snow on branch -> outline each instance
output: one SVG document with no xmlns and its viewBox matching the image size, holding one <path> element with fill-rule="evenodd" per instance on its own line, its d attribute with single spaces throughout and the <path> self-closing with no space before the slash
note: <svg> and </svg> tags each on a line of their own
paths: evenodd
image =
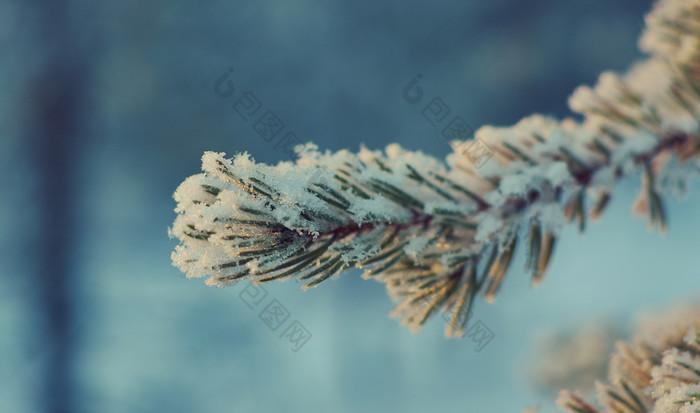
<svg viewBox="0 0 700 413">
<path fill-rule="evenodd" d="M 700 310 L 696 307 L 682 307 L 670 314 L 648 322 L 631 342 L 616 342 L 617 351 L 610 359 L 607 382 L 596 381 L 596 393 L 600 409 L 588 403 L 577 393 L 565 390 L 560 393 L 557 404 L 561 409 L 571 413 L 693 413 L 700 411 Z"/>
<path fill-rule="evenodd" d="M 444 162 L 419 152 L 410 152 L 393 143 L 382 152 L 364 148 L 358 153 L 320 151 L 312 144 L 297 146 L 298 160 L 271 166 L 254 162 L 247 153 L 228 158 L 222 153 L 206 152 L 202 158 L 203 173 L 187 178 L 175 192 L 177 218 L 169 233 L 181 241 L 172 255 L 173 263 L 189 277 L 207 277 L 208 285 L 225 286 L 246 278 L 257 283 L 294 277 L 304 283 L 303 288 L 313 287 L 349 268 L 363 268 L 365 277 L 385 283 L 391 297 L 400 302 L 392 313 L 416 332 L 437 310 L 452 314 L 445 335 L 461 336 L 473 301 L 479 292 L 492 302 L 510 266 L 517 246 L 524 246 L 533 283 L 540 282 L 551 260 L 560 227 L 574 221 L 581 231 L 604 212 L 619 179 L 641 173 L 644 182 L 633 211 L 648 216 L 649 226 L 665 231 L 667 223 L 663 194 L 683 195 L 689 179 L 698 177 L 700 148 L 700 3 L 696 0 L 662 0 L 650 14 L 639 46 L 652 56 L 633 66 L 624 74 L 602 73 L 595 88 L 579 87 L 568 100 L 571 110 L 584 116 L 581 122 L 568 118 L 561 121 L 539 115 L 529 117 L 510 127 L 484 126 L 475 134 L 492 152 L 490 159 L 477 168 L 465 149 L 472 142 L 453 142 L 455 150 Z"/>
</svg>

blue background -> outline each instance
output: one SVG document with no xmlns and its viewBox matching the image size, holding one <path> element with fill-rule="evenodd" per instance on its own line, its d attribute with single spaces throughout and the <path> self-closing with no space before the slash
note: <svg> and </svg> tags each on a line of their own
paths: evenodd
<svg viewBox="0 0 700 413">
<path fill-rule="evenodd" d="M 697 287 L 698 194 L 683 202 L 669 201 L 670 231 L 666 237 L 648 233 L 645 223 L 629 213 L 640 179 L 630 179 L 619 187 L 607 214 L 582 237 L 572 229 L 564 232 L 544 284 L 532 290 L 520 254 L 495 305 L 477 304 L 474 313 L 496 336 L 480 353 L 469 339 L 447 340 L 443 336 L 444 321 L 436 317 L 416 336 L 386 315 L 393 305 L 381 284 L 362 280 L 354 270 L 304 293 L 294 281 L 267 285 L 267 300 L 278 299 L 314 336 L 297 353 L 262 321 L 239 297 L 244 285 L 223 289 L 207 288 L 201 280 L 185 280 L 168 258 L 176 242 L 166 235 L 174 216 L 172 193 L 184 178 L 199 171 L 202 151 L 250 152 L 257 161 L 274 163 L 287 157 L 274 143 L 264 141 L 231 107 L 244 92 L 250 91 L 302 141 L 313 141 L 322 149 L 383 148 L 392 141 L 442 158 L 451 150 L 439 131 L 421 115 L 422 104 L 410 105 L 401 98 L 404 85 L 420 72 L 426 99 L 439 97 L 474 128 L 486 124 L 508 125 L 533 112 L 567 116 L 566 98 L 578 84 L 593 84 L 600 70 L 622 70 L 641 57 L 636 45 L 650 1 L 519 0 L 418 2 L 414 1 L 226 1 L 190 2 L 175 0 L 96 2 L 78 0 L 6 1 L 0 2 L 0 263 L 0 407 L 11 412 L 357 412 L 505 412 L 536 405 L 548 408 L 553 397 L 536 392 L 523 374 L 536 332 L 551 326 L 572 328 L 595 319 L 626 318 L 641 310 L 654 311 L 694 297 Z M 213 83 L 231 67 L 236 94 L 225 100 L 214 95 Z"/>
</svg>

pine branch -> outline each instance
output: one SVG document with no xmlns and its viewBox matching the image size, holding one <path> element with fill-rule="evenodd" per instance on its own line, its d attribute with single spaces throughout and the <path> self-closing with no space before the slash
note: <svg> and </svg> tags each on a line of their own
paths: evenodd
<svg viewBox="0 0 700 413">
<path fill-rule="evenodd" d="M 225 286 L 246 278 L 258 283 L 295 277 L 304 283 L 303 288 L 313 287 L 349 268 L 364 268 L 364 276 L 385 283 L 391 297 L 400 302 L 392 313 L 416 332 L 437 310 L 453 314 L 445 335 L 461 335 L 474 298 L 480 293 L 492 302 L 510 267 L 517 245 L 527 245 L 527 269 L 534 283 L 539 283 L 550 264 L 560 228 L 572 221 L 584 232 L 588 220 L 600 218 L 619 180 L 640 173 L 644 184 L 633 210 L 648 217 L 650 226 L 665 231 L 668 222 L 662 198 L 666 192 L 684 193 L 689 178 L 698 176 L 700 151 L 700 3 L 696 0 L 663 0 L 647 18 L 648 26 L 639 44 L 653 55 L 621 76 L 603 72 L 595 88 L 579 87 L 568 101 L 571 109 L 584 117 L 581 123 L 571 119 L 559 121 L 536 114 L 506 128 L 486 126 L 477 131 L 478 141 L 454 142 L 455 151 L 443 162 L 422 153 L 406 151 L 397 144 L 389 145 L 385 152 L 363 149 L 356 154 L 346 151 L 320 153 L 312 143 L 297 147 L 299 160 L 271 166 L 256 163 L 245 153 L 228 160 L 225 155 L 206 151 L 202 159 L 204 173 L 188 178 L 175 192 L 177 217 L 170 234 L 180 240 L 171 259 L 189 277 L 208 276 L 208 285 Z M 492 157 L 483 164 L 473 158 L 487 147 Z"/>
<path fill-rule="evenodd" d="M 700 311 L 696 308 L 683 308 L 670 315 L 661 318 L 646 326 L 640 334 L 631 342 L 617 342 L 617 352 L 611 357 L 608 372 L 608 383 L 596 382 L 596 390 L 598 401 L 602 408 L 598 409 L 573 392 L 565 390 L 560 393 L 557 403 L 561 409 L 571 413 L 692 413 L 700 411 Z"/>
</svg>

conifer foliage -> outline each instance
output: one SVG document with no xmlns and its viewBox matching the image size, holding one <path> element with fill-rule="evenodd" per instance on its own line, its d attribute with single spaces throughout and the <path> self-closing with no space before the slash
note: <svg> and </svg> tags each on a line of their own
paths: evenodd
<svg viewBox="0 0 700 413">
<path fill-rule="evenodd" d="M 674 313 L 649 322 L 631 342 L 617 342 L 617 351 L 610 359 L 607 382 L 596 381 L 596 392 L 600 408 L 588 403 L 579 395 L 569 391 L 562 391 L 557 403 L 560 408 L 571 413 L 700 413 L 700 310 L 696 307 L 678 308 Z"/>
<path fill-rule="evenodd" d="M 310 288 L 349 268 L 364 268 L 364 277 L 381 281 L 398 304 L 393 313 L 415 332 L 437 311 L 449 312 L 451 319 L 446 328 L 446 336 L 462 336 L 472 302 L 479 294 L 492 301 L 508 271 L 517 248 L 526 249 L 528 270 L 534 284 L 541 280 L 553 256 L 559 230 L 572 221 L 583 232 L 588 222 L 601 216 L 619 180 L 640 173 L 643 184 L 633 210 L 648 217 L 649 226 L 665 232 L 667 221 L 663 199 L 666 194 L 683 195 L 689 180 L 698 177 L 700 149 L 700 0 L 661 0 L 646 18 L 647 27 L 640 40 L 640 48 L 651 55 L 621 75 L 605 71 L 594 88 L 579 87 L 569 99 L 570 110 L 583 116 L 581 121 L 533 115 L 510 127 L 482 126 L 474 138 L 491 153 L 487 162 L 476 162 L 470 151 L 474 141 L 453 142 L 454 151 L 444 161 L 391 144 L 384 151 L 322 152 L 312 143 L 297 147 L 298 160 L 271 166 L 254 162 L 246 153 L 227 158 L 223 153 L 206 152 L 202 158 L 202 173 L 187 178 L 174 193 L 177 216 L 169 234 L 180 241 L 172 255 L 173 264 L 190 277 L 207 277 L 207 285 L 224 286 L 247 279 L 257 283 L 294 278 Z"/>
</svg>

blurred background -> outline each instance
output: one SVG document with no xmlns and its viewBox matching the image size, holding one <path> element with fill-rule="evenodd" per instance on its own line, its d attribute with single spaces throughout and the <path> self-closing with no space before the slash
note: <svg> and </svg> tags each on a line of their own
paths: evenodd
<svg viewBox="0 0 700 413">
<path fill-rule="evenodd" d="M 181 180 L 200 171 L 200 157 L 206 149 L 232 154 L 248 150 L 257 161 L 273 163 L 290 158 L 281 141 L 289 132 L 302 142 L 313 141 L 322 149 L 383 148 L 392 141 L 443 158 L 450 149 L 440 130 L 421 116 L 422 104 L 411 105 L 402 98 L 403 87 L 420 73 L 425 99 L 439 98 L 474 128 L 484 124 L 509 125 L 534 112 L 567 117 L 566 99 L 578 84 L 593 84 L 601 70 L 622 71 L 640 56 L 636 44 L 650 0 L 519 0 L 419 2 L 414 0 L 356 1 L 271 0 L 190 2 L 178 0 L 95 2 L 80 0 L 0 1 L 0 378 L 0 410 L 8 412 L 505 412 L 535 405 L 549 412 L 555 395 L 543 389 L 543 381 L 528 376 L 541 336 L 603 322 L 623 326 L 639 311 L 655 312 L 692 298 L 697 285 L 698 195 L 669 203 L 670 231 L 665 237 L 647 232 L 645 223 L 629 214 L 640 180 L 631 179 L 620 186 L 607 214 L 583 236 L 565 230 L 544 284 L 531 289 L 520 255 L 494 306 L 479 302 L 473 312 L 495 335 L 479 352 L 470 339 L 445 340 L 443 319 L 437 317 L 415 336 L 386 315 L 393 305 L 381 284 L 362 280 L 358 271 L 350 271 L 318 288 L 303 293 L 294 281 L 267 285 L 265 298 L 257 307 L 244 300 L 245 283 L 225 289 L 207 288 L 201 280 L 186 280 L 169 262 L 175 242 L 166 233 L 174 218 L 172 194 Z M 264 305 L 276 299 L 291 313 L 288 323 L 274 332 L 258 317 Z M 270 110 L 285 125 L 279 136 L 268 142 L 254 128 L 257 116 Z M 295 319 L 313 335 L 299 350 L 280 334 Z M 258 100 L 261 110 L 246 121 L 233 107 L 244 95 Z M 226 93 L 213 86 L 222 78 Z"/>
</svg>

